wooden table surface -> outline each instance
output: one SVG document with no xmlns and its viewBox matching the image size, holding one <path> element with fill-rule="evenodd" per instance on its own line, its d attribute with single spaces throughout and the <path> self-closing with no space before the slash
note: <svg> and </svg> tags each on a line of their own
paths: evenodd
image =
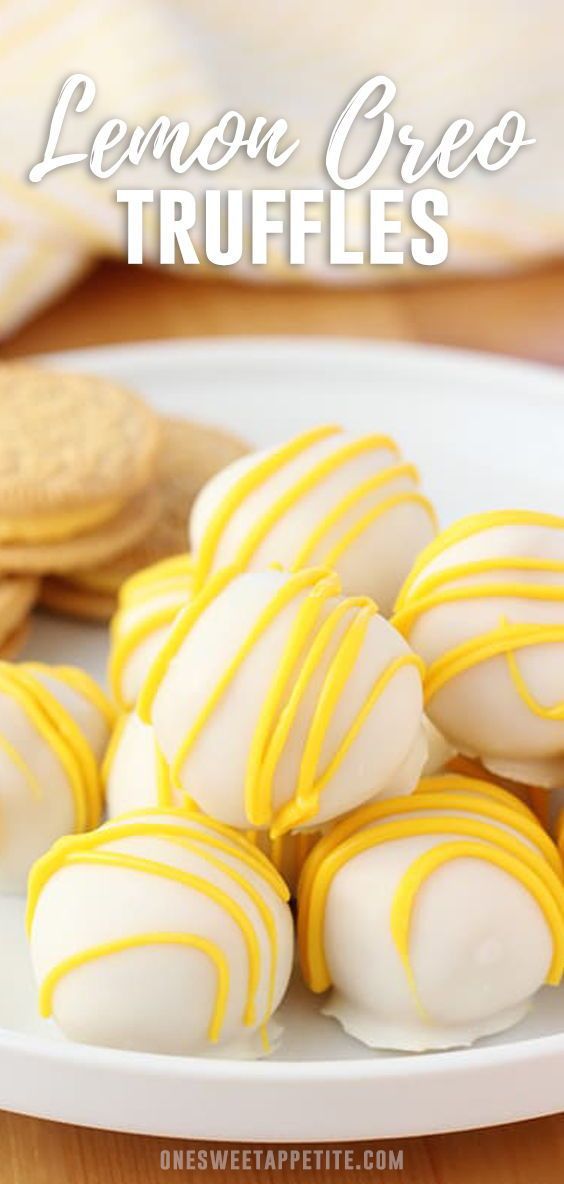
<svg viewBox="0 0 564 1184">
<path fill-rule="evenodd" d="M 111 264 L 103 266 L 69 294 L 0 346 L 0 358 L 23 356 L 29 353 L 124 340 L 226 334 L 323 334 L 427 342 L 499 352 L 564 364 L 564 264 L 556 264 L 526 275 L 437 282 L 373 290 L 249 287 L 230 282 L 177 279 L 162 269 L 155 273 Z M 196 1184 L 216 1178 L 235 1182 L 256 1179 L 318 1183 L 348 1179 L 398 1181 L 402 1184 L 560 1184 L 564 1177 L 564 1120 L 562 1115 L 496 1129 L 402 1141 L 404 1171 L 344 1172 L 338 1167 L 289 1172 L 283 1169 L 260 1174 L 236 1169 L 219 1173 L 204 1169 L 164 1172 L 160 1158 L 162 1149 L 201 1146 L 62 1126 L 0 1113 L 0 1184 L 146 1184 L 190 1177 Z"/>
</svg>

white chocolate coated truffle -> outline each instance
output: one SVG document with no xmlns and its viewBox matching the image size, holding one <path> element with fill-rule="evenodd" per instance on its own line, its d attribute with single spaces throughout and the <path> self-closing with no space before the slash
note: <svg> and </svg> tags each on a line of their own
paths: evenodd
<svg viewBox="0 0 564 1184">
<path fill-rule="evenodd" d="M 564 957 L 564 892 L 561 862 L 555 847 L 531 812 L 509 793 L 484 783 L 452 775 L 424 780 L 412 796 L 364 807 L 329 831 L 309 856 L 300 879 L 298 928 L 302 969 L 309 986 L 318 993 L 332 988 L 322 1010 L 340 1021 L 346 1031 L 372 1047 L 419 1051 L 465 1045 L 519 1022 L 543 982 L 555 985 L 561 980 Z"/>
<path fill-rule="evenodd" d="M 111 622 L 111 648 L 109 670 L 109 680 L 114 700 L 122 710 L 131 710 L 135 706 L 140 688 L 155 657 L 159 651 L 176 616 L 189 602 L 192 592 L 192 561 L 187 554 L 163 560 L 137 573 L 124 582 L 120 591 L 117 612 Z"/>
<path fill-rule="evenodd" d="M 68 1038 L 85 1043 L 176 1055 L 208 1054 L 217 1048 L 221 1055 L 256 1056 L 268 1050 L 267 1024 L 285 993 L 292 965 L 293 927 L 286 886 L 265 858 L 239 836 L 212 821 L 178 811 L 152 810 L 108 822 L 97 831 L 59 841 L 32 870 L 28 907 L 28 930 L 41 1014 L 52 1017 Z"/>
<path fill-rule="evenodd" d="M 209 583 L 190 608 L 180 615 L 150 674 L 139 700 L 140 717 L 154 724 L 157 740 L 171 770 L 173 784 L 185 789 L 205 813 L 239 828 L 269 829 L 273 838 L 293 830 L 316 827 L 393 786 L 395 776 L 415 751 L 420 755 L 410 772 L 415 784 L 427 752 L 422 737 L 422 690 L 420 661 L 368 598 L 341 598 L 336 574 L 313 568 L 291 575 L 277 571 L 238 575 L 224 571 Z"/>
<path fill-rule="evenodd" d="M 385 616 L 391 612 L 394 600 L 418 553 L 437 533 L 433 507 L 420 491 L 417 469 L 403 461 L 396 443 L 384 435 L 358 436 L 334 427 L 322 427 L 304 434 L 279 447 L 242 458 L 214 477 L 201 491 L 192 509 L 189 532 L 196 565 L 195 576 L 198 589 L 213 572 L 231 564 L 242 570 L 259 570 L 276 563 L 289 570 L 318 565 L 336 569 L 345 593 L 373 596 Z"/>
<path fill-rule="evenodd" d="M 432 721 L 455 747 L 467 756 L 476 757 L 491 771 L 512 780 L 551 789 L 564 786 L 564 518 L 524 511 L 486 513 L 456 523 L 435 540 L 417 562 L 399 598 L 393 622 L 428 665 L 425 683 L 426 709 Z"/>
<path fill-rule="evenodd" d="M 110 733 L 112 711 L 100 688 L 82 671 L 66 667 L 49 667 L 37 664 L 12 665 L 0 662 L 0 892 L 24 893 L 31 864 L 61 835 L 98 825 L 101 809 L 100 760 Z"/>
</svg>

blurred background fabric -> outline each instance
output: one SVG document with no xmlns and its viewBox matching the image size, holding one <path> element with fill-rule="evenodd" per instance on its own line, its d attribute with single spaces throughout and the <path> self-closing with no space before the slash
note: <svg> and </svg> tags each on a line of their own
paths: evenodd
<svg viewBox="0 0 564 1184">
<path fill-rule="evenodd" d="M 124 256 L 126 210 L 115 201 L 115 188 L 185 187 L 199 194 L 206 188 L 331 188 L 324 166 L 325 147 L 335 120 L 359 85 L 373 74 L 386 73 L 398 87 L 392 110 L 397 126 L 409 122 L 431 150 L 451 120 L 467 115 L 482 132 L 510 108 L 522 112 L 535 142 L 498 173 L 486 173 L 474 164 L 451 183 L 430 174 L 420 184 L 443 187 L 449 196 L 449 260 L 438 269 L 420 269 L 406 259 L 404 267 L 329 267 L 325 243 L 310 242 L 307 267 L 289 267 L 283 244 L 272 239 L 269 267 L 242 265 L 220 271 L 253 280 L 264 279 L 365 282 L 404 281 L 415 273 L 501 271 L 564 252 L 563 73 L 564 9 L 560 0 L 517 3 L 513 0 L 405 1 L 399 6 L 377 0 L 308 0 L 241 0 L 69 0 L 0 0 L 0 334 L 6 334 L 87 271 L 99 258 Z M 29 168 L 42 158 L 51 114 L 64 79 L 75 71 L 92 75 L 98 91 L 94 105 L 87 113 L 69 118 L 59 151 L 88 151 L 96 129 L 111 116 L 148 127 L 159 114 L 191 122 L 194 145 L 223 112 L 235 107 L 250 121 L 257 115 L 288 120 L 288 142 L 299 136 L 300 146 L 281 171 L 238 156 L 225 170 L 210 175 L 196 168 L 179 177 L 149 158 L 104 182 L 91 177 L 86 163 L 53 172 L 38 185 L 28 183 Z M 347 246 L 363 246 L 366 236 L 366 194 L 359 193 L 348 201 Z M 379 188 L 401 188 L 399 152 L 390 152 L 371 184 Z M 151 209 L 147 221 L 147 252 L 157 258 L 156 212 Z M 375 132 L 366 120 L 354 143 L 360 160 Z"/>
</svg>

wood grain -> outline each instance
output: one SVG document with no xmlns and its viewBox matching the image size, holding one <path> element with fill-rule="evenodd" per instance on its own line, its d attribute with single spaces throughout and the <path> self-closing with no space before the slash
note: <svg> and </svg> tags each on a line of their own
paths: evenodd
<svg viewBox="0 0 564 1184">
<path fill-rule="evenodd" d="M 564 263 L 526 275 L 432 282 L 373 289 L 296 286 L 242 285 L 233 281 L 221 283 L 205 278 L 190 280 L 173 276 L 164 268 L 156 271 L 107 263 L 0 347 L 0 357 L 11 357 L 35 352 L 120 341 L 227 334 L 322 334 L 428 342 L 511 354 L 564 364 Z"/>
<path fill-rule="evenodd" d="M 244 286 L 237 283 L 178 279 L 162 269 L 156 273 L 107 263 L 86 279 L 81 285 L 0 346 L 0 357 L 9 358 L 36 352 L 117 341 L 225 334 L 320 334 L 428 342 L 510 354 L 564 364 L 564 264 L 549 266 L 530 274 L 361 290 L 297 287 Z M 190 1170 L 162 1171 L 159 1153 L 166 1148 L 202 1148 L 202 1144 L 174 1142 L 81 1129 L 0 1113 L 0 1184 L 147 1184 L 189 1178 L 196 1184 L 218 1179 L 236 1183 L 253 1179 L 333 1184 L 346 1179 L 423 1184 L 560 1184 L 564 1179 L 564 1116 L 494 1129 L 403 1141 L 403 1172 L 343 1172 L 340 1168 L 269 1172 Z"/>
<path fill-rule="evenodd" d="M 322 1156 L 320 1166 L 292 1173 L 283 1168 L 257 1173 L 235 1167 L 218 1172 L 204 1167 L 191 1169 L 185 1153 L 204 1149 L 203 1144 L 103 1132 L 0 1114 L 0 1184 L 79 1184 L 164 1184 L 168 1180 L 190 1180 L 195 1184 L 208 1184 L 212 1180 L 251 1184 L 253 1180 L 317 1184 L 334 1184 L 353 1179 L 359 1184 L 377 1179 L 382 1184 L 554 1184 L 564 1179 L 564 1120 L 561 1116 L 494 1129 L 398 1141 L 393 1144 L 355 1144 L 354 1155 L 361 1168 L 347 1171 L 338 1166 L 326 1167 Z M 366 1171 L 362 1166 L 364 1149 L 390 1148 L 403 1151 L 403 1170 Z M 161 1152 L 184 1151 L 184 1170 L 162 1170 Z M 205 1150 L 221 1148 L 219 1144 L 207 1144 Z"/>
</svg>

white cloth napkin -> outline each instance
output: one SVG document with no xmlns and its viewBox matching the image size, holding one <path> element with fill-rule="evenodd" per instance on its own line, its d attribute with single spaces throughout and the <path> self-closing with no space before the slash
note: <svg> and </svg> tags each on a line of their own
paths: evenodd
<svg viewBox="0 0 564 1184">
<path fill-rule="evenodd" d="M 449 258 L 438 272 L 504 268 L 561 252 L 564 245 L 564 206 L 562 53 L 564 16 L 561 0 L 538 0 L 534 5 L 503 1 L 404 0 L 400 6 L 376 0 L 308 0 L 241 0 L 51 0 L 0 0 L 0 333 L 7 333 L 102 257 L 125 254 L 125 210 L 115 202 L 115 187 L 172 185 L 201 191 L 211 179 L 195 171 L 178 178 L 149 161 L 106 182 L 92 179 L 83 165 L 56 171 L 36 186 L 26 180 L 30 167 L 42 157 L 50 115 L 63 80 L 74 71 L 90 74 L 97 84 L 95 108 L 70 122 L 63 141 L 69 150 L 85 150 L 102 121 L 114 115 L 147 127 L 159 113 L 190 120 L 196 137 L 231 107 L 247 116 L 285 117 L 301 146 L 279 174 L 238 157 L 224 172 L 212 175 L 212 185 L 239 187 L 330 188 L 323 161 L 329 132 L 346 101 L 366 78 L 381 72 L 390 76 L 399 88 L 393 109 L 397 124 L 410 122 L 431 148 L 454 117 L 469 116 L 484 131 L 509 107 L 521 111 L 536 142 L 499 173 L 487 174 L 473 165 L 454 183 L 431 177 L 424 183 L 445 188 L 449 196 Z M 414 268 L 329 268 L 323 246 L 316 246 L 306 269 L 288 267 L 281 247 L 274 246 L 270 268 L 242 266 L 248 279 L 276 275 L 286 279 L 391 281 L 413 276 Z M 384 188 L 398 188 L 398 155 L 391 152 L 371 184 Z M 350 246 L 365 233 L 361 213 L 350 213 Z"/>
</svg>

